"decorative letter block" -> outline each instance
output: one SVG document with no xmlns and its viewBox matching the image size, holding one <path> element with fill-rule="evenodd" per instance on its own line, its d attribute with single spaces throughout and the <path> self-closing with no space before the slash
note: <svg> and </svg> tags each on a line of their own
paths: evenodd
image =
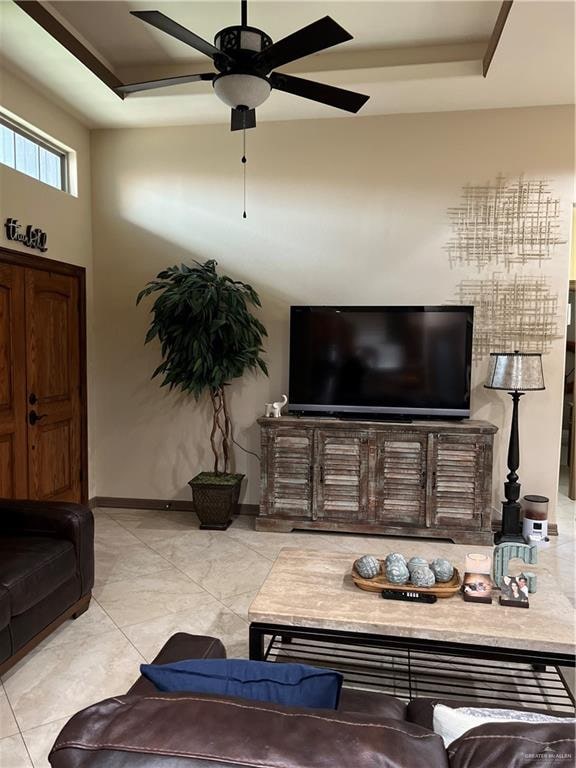
<svg viewBox="0 0 576 768">
<path fill-rule="evenodd" d="M 520 559 L 527 564 L 537 564 L 537 545 L 522 544 L 511 542 L 505 542 L 495 546 L 493 557 L 493 579 L 497 587 L 501 587 L 503 576 L 509 574 L 509 560 L 516 558 Z"/>
</svg>

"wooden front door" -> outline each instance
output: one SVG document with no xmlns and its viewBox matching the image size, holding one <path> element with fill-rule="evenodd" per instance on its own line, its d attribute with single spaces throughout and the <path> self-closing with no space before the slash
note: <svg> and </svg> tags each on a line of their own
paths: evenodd
<svg viewBox="0 0 576 768">
<path fill-rule="evenodd" d="M 26 276 L 27 357 L 28 445 L 29 497 L 41 500 L 62 500 L 79 501 L 81 494 L 81 451 L 78 282 L 76 278 L 27 268 Z"/>
<path fill-rule="evenodd" d="M 0 264 L 0 498 L 23 498 L 27 496 L 28 486 L 27 475 L 26 380 L 25 374 L 26 368 L 24 295 L 25 293 L 24 270 L 8 265 Z"/>
<path fill-rule="evenodd" d="M 83 275 L 73 273 L 77 269 L 62 264 L 64 273 L 14 264 L 3 264 L 4 252 L 0 252 L 0 496 L 7 498 L 27 498 L 37 500 L 86 501 L 85 462 L 85 403 L 83 343 L 84 324 L 83 309 Z M 22 260 L 29 263 L 32 258 L 21 255 Z"/>
</svg>

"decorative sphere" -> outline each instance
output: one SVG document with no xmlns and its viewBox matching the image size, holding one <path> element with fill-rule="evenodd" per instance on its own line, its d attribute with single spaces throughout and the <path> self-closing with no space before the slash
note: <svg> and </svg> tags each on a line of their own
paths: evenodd
<svg viewBox="0 0 576 768">
<path fill-rule="evenodd" d="M 387 579 L 390 583 L 402 585 L 407 583 L 411 577 L 405 562 L 398 560 L 390 560 L 386 566 L 385 574 Z"/>
<path fill-rule="evenodd" d="M 454 567 L 446 558 L 437 558 L 430 563 L 430 568 L 434 574 L 437 582 L 447 582 L 452 579 L 454 572 Z"/>
<path fill-rule="evenodd" d="M 362 578 L 371 579 L 377 577 L 381 572 L 381 565 L 378 559 L 371 555 L 364 555 L 355 561 L 354 566 L 356 571 Z"/>
<path fill-rule="evenodd" d="M 385 559 L 385 565 L 386 567 L 393 562 L 400 562 L 405 565 L 406 563 L 406 558 L 402 554 L 393 552 L 387 555 Z"/>
<path fill-rule="evenodd" d="M 411 581 L 415 586 L 422 587 L 432 587 L 435 583 L 436 580 L 434 574 L 427 564 L 425 565 L 416 565 L 411 572 Z"/>
<path fill-rule="evenodd" d="M 428 562 L 425 558 L 419 556 L 411 557 L 407 564 L 408 569 L 411 574 L 414 568 L 420 566 L 424 566 L 428 567 Z"/>
</svg>

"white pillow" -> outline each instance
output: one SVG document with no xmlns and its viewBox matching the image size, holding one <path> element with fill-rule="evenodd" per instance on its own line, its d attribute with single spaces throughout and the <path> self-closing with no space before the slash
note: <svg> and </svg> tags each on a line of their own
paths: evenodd
<svg viewBox="0 0 576 768">
<path fill-rule="evenodd" d="M 433 719 L 433 731 L 442 737 L 446 748 L 455 740 L 471 729 L 487 723 L 510 722 L 543 723 L 549 722 L 560 723 L 576 723 L 576 718 L 561 718 L 553 716 L 529 712 L 504 709 L 476 708 L 469 707 L 453 708 L 438 703 L 434 706 Z"/>
</svg>

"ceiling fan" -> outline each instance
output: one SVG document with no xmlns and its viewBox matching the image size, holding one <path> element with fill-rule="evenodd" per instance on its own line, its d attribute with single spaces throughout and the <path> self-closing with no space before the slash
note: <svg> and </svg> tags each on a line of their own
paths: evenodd
<svg viewBox="0 0 576 768">
<path fill-rule="evenodd" d="M 274 43 L 264 31 L 247 25 L 247 0 L 241 0 L 241 25 L 223 28 L 215 36 L 213 45 L 158 11 L 131 11 L 131 14 L 211 58 L 217 72 L 181 76 L 124 85 L 117 88 L 119 93 L 126 94 L 168 86 L 200 81 L 211 81 L 217 96 L 231 108 L 231 131 L 256 127 L 255 108 L 261 105 L 275 89 L 354 113 L 364 105 L 369 96 L 286 74 L 271 71 L 277 67 L 349 40 L 353 37 L 328 15 Z"/>
</svg>

